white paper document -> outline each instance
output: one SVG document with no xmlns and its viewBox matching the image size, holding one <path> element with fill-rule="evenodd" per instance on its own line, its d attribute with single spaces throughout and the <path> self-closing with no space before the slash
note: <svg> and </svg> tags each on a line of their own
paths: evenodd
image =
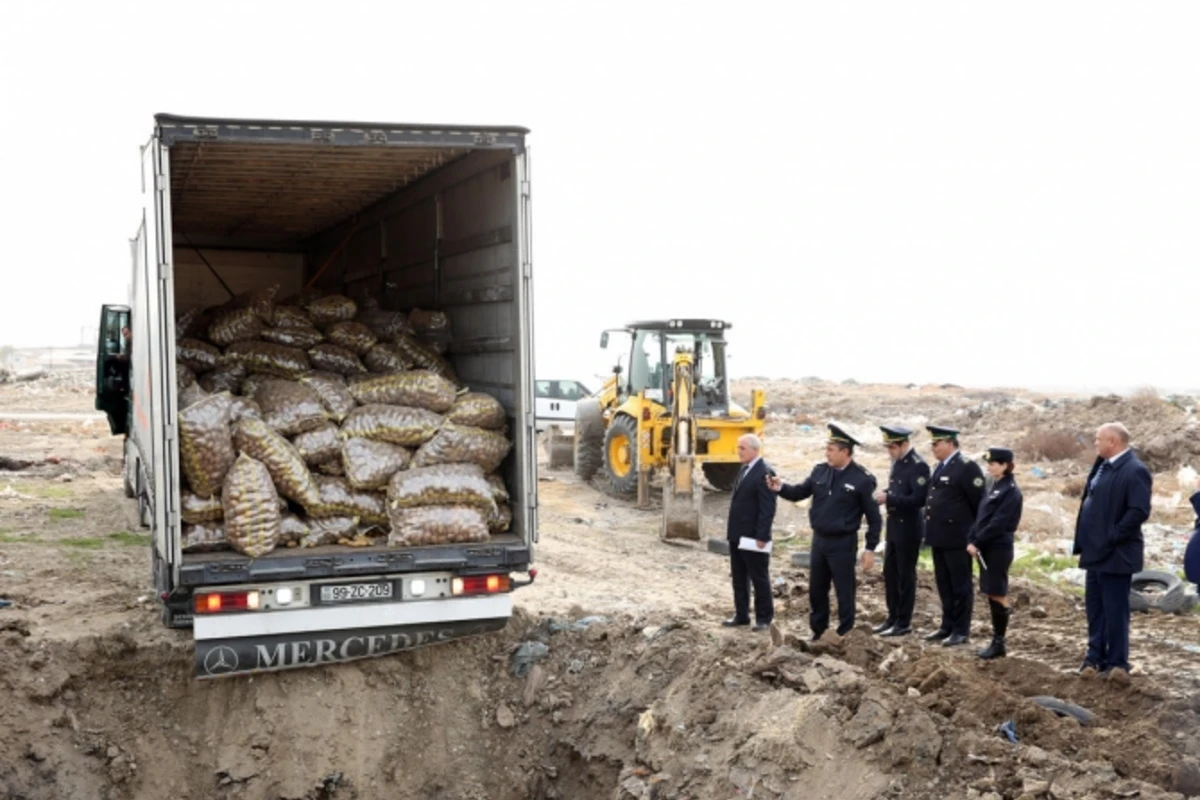
<svg viewBox="0 0 1200 800">
<path fill-rule="evenodd" d="M 740 537 L 738 547 L 738 549 L 764 553 L 771 553 L 773 542 L 769 541 L 765 543 L 765 546 L 760 549 L 758 546 L 758 542 L 755 538 L 749 537 Z"/>
</svg>

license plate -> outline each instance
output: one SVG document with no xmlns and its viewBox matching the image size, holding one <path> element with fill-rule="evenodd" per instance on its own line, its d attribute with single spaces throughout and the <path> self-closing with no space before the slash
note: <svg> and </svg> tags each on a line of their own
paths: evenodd
<svg viewBox="0 0 1200 800">
<path fill-rule="evenodd" d="M 389 582 L 380 582 L 376 583 L 365 583 L 334 585 L 324 585 L 320 587 L 320 596 L 321 602 L 336 603 L 389 599 L 393 597 L 393 584 Z"/>
</svg>

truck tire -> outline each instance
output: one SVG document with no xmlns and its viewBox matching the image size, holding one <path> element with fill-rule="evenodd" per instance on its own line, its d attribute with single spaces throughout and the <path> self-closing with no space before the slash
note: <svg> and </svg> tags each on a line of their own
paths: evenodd
<svg viewBox="0 0 1200 800">
<path fill-rule="evenodd" d="M 720 491 L 728 492 L 732 490 L 741 466 L 740 464 L 712 463 L 703 463 L 702 468 L 705 478 L 712 487 Z"/>
<path fill-rule="evenodd" d="M 1186 587 L 1180 578 L 1173 574 L 1156 570 L 1146 570 L 1135 574 L 1132 578 L 1130 597 L 1130 610 L 1135 611 L 1143 611 L 1158 610 L 1164 613 L 1177 613 L 1182 610 L 1185 604 Z"/>
<path fill-rule="evenodd" d="M 605 432 L 602 413 L 599 402 L 593 398 L 577 401 L 574 431 L 574 466 L 575 474 L 584 481 L 590 481 L 603 465 L 603 452 Z"/>
<path fill-rule="evenodd" d="M 625 414 L 620 414 L 615 417 L 605 433 L 603 452 L 606 472 L 608 473 L 609 486 L 611 493 L 619 495 L 636 494 L 638 482 L 638 424 L 633 418 Z"/>
</svg>

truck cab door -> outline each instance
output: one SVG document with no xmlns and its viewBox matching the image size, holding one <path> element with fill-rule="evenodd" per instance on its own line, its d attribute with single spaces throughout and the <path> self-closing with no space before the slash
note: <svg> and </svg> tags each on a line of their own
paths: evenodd
<svg viewBox="0 0 1200 800">
<path fill-rule="evenodd" d="M 130 310 L 128 306 L 106 305 L 102 307 L 99 331 L 96 370 L 96 391 L 95 408 L 106 413 L 112 435 L 124 435 L 128 433 L 130 385 L 131 344 L 130 333 Z"/>
</svg>

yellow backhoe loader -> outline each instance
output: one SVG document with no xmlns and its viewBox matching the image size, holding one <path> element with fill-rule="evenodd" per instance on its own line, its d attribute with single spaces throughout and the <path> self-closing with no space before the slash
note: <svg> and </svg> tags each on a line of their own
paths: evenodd
<svg viewBox="0 0 1200 800">
<path fill-rule="evenodd" d="M 664 486 L 662 535 L 666 538 L 700 539 L 701 494 L 696 465 L 713 489 L 730 491 L 738 471 L 737 440 L 746 432 L 761 435 L 765 424 L 765 401 L 762 389 L 752 391 L 749 411 L 730 401 L 724 335 L 730 324 L 719 320 L 674 319 L 662 321 L 638 322 L 601 334 L 601 348 L 607 348 L 611 332 L 630 336 L 629 350 L 620 357 L 611 377 L 592 398 L 577 402 L 574 435 L 574 468 L 578 476 L 589 481 L 603 468 L 609 492 L 620 495 L 637 494 L 640 507 L 649 506 L 650 473 L 664 468 L 669 472 Z"/>
</svg>

